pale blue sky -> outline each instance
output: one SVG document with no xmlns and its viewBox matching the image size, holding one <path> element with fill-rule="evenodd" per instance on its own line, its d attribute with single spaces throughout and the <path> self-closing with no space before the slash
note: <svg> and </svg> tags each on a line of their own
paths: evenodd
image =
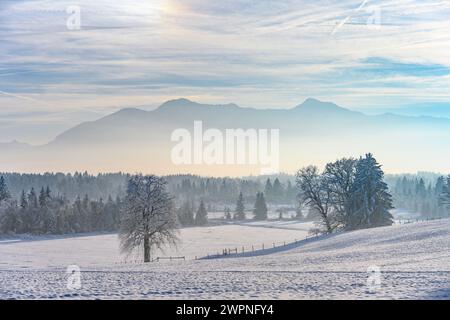
<svg viewBox="0 0 450 320">
<path fill-rule="evenodd" d="M 332 101 L 345 107 L 370 111 L 389 110 L 408 105 L 445 106 L 450 100 L 450 1 L 329 1 L 277 1 L 137 0 L 121 1 L 117 4 L 104 0 L 93 1 L 41 0 L 1 0 L 0 8 L 0 142 L 16 139 L 32 143 L 44 143 L 63 130 L 80 122 L 94 119 L 124 107 L 141 107 L 150 109 L 169 99 L 183 97 L 206 103 L 236 103 L 243 106 L 267 108 L 282 108 L 293 107 L 309 97 Z M 81 8 L 81 31 L 67 30 L 68 7 L 75 4 Z"/>
</svg>

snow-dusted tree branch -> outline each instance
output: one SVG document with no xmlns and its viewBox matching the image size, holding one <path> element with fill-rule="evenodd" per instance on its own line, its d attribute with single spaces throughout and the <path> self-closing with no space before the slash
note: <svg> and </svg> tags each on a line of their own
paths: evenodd
<svg viewBox="0 0 450 320">
<path fill-rule="evenodd" d="M 327 233 L 331 233 L 334 228 L 331 216 L 331 198 L 332 196 L 330 190 L 324 184 L 324 178 L 319 174 L 317 166 L 309 166 L 299 170 L 296 177 L 296 181 L 300 192 L 299 194 L 301 201 L 319 214 L 323 225 Z"/>
<path fill-rule="evenodd" d="M 166 190 L 166 181 L 159 177 L 153 175 L 145 176 L 139 174 L 129 178 L 127 189 L 127 194 L 124 203 L 121 220 L 121 224 L 119 236 L 121 244 L 121 248 L 122 252 L 129 253 L 136 249 L 143 249 L 144 257 L 144 262 L 149 262 L 152 250 L 160 249 L 165 245 L 171 245 L 177 243 L 176 228 L 176 215 L 173 209 L 172 198 Z"/>
</svg>

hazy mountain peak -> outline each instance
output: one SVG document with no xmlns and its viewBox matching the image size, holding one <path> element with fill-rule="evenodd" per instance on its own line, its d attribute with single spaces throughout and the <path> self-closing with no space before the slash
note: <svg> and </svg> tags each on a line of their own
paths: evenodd
<svg viewBox="0 0 450 320">
<path fill-rule="evenodd" d="M 235 108 L 240 108 L 237 104 L 233 103 L 230 103 L 225 105 L 226 107 Z"/>
<path fill-rule="evenodd" d="M 193 101 L 186 98 L 176 98 L 178 99 L 173 99 L 169 100 L 166 102 L 164 103 L 167 104 L 186 104 L 197 103 Z"/>
<path fill-rule="evenodd" d="M 197 108 L 240 108 L 239 106 L 233 103 L 223 104 L 212 105 L 199 103 L 185 98 L 178 98 L 180 99 L 169 100 L 163 103 L 157 110 L 161 111 L 162 110 L 170 110 L 175 109 L 179 111 L 182 111 L 178 109 L 182 109 L 185 110 L 189 108 Z"/>
<path fill-rule="evenodd" d="M 128 108 L 123 108 L 116 112 L 116 114 L 134 114 L 147 112 L 143 110 L 137 108 L 127 107 Z"/>
<path fill-rule="evenodd" d="M 198 103 L 197 103 L 185 98 L 177 98 L 179 99 L 175 99 L 169 100 L 163 103 L 158 109 L 163 109 L 171 107 L 175 107 L 193 105 L 198 105 Z"/>
<path fill-rule="evenodd" d="M 314 98 L 308 97 L 310 98 L 305 99 L 305 102 L 304 100 L 303 105 L 317 104 L 326 103 L 324 102 Z"/>
<path fill-rule="evenodd" d="M 115 120 L 116 121 L 121 121 L 125 119 L 136 118 L 141 118 L 148 114 L 148 111 L 147 111 L 140 109 L 131 107 L 127 107 L 119 110 L 111 114 L 107 115 L 102 118 L 97 120 L 98 121 L 102 122 L 103 121 Z M 87 121 L 82 123 L 81 123 L 73 128 L 66 131 L 67 132 L 70 131 L 75 128 L 85 125 L 89 123 L 94 123 L 97 121 Z M 61 134 L 62 136 L 65 132 L 64 132 Z"/>
<path fill-rule="evenodd" d="M 339 108 L 340 109 L 344 109 L 331 102 L 327 102 L 321 101 L 317 99 L 311 98 L 307 98 L 303 103 L 297 106 L 297 108 L 308 109 L 317 109 L 321 108 L 322 109 L 327 108 L 331 109 L 335 108 L 335 109 Z"/>
<path fill-rule="evenodd" d="M 348 114 L 352 113 L 362 115 L 360 112 L 353 111 L 345 108 L 341 107 L 334 103 L 321 101 L 317 99 L 311 98 L 307 98 L 303 103 L 295 107 L 294 109 L 311 114 L 337 113 Z"/>
</svg>

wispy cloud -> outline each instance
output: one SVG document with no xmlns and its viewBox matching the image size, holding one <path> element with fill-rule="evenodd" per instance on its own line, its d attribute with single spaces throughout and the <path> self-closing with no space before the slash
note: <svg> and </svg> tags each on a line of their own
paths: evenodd
<svg viewBox="0 0 450 320">
<path fill-rule="evenodd" d="M 264 0 L 256 1 L 156 0 L 148 1 L 130 0 L 117 3 L 105 0 L 93 1 L 77 0 L 81 13 L 81 30 L 68 30 L 66 24 L 69 14 L 66 10 L 74 2 L 66 0 L 18 0 L 0 2 L 0 117 L 11 110 L 21 110 L 24 117 L 29 110 L 65 114 L 60 123 L 84 120 L 82 113 L 64 113 L 91 109 L 105 113 L 121 107 L 136 105 L 154 106 L 166 99 L 184 96 L 211 103 L 232 102 L 255 107 L 291 107 L 309 96 L 331 100 L 343 105 L 353 107 L 397 105 L 415 101 L 449 101 L 450 35 L 450 1 L 385 0 L 301 1 L 288 0 L 274 1 Z"/>
</svg>

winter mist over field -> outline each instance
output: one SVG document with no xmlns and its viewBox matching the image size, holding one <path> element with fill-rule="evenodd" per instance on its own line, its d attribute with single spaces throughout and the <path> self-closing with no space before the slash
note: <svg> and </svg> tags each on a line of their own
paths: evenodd
<svg viewBox="0 0 450 320">
<path fill-rule="evenodd" d="M 219 299 L 450 299 L 450 116 L 449 3 L 433 1 L 384 2 L 380 1 L 271 1 L 129 0 L 116 4 L 106 1 L 17 0 L 0 2 L 0 240 L 0 298 L 21 299 Z"/>
</svg>

